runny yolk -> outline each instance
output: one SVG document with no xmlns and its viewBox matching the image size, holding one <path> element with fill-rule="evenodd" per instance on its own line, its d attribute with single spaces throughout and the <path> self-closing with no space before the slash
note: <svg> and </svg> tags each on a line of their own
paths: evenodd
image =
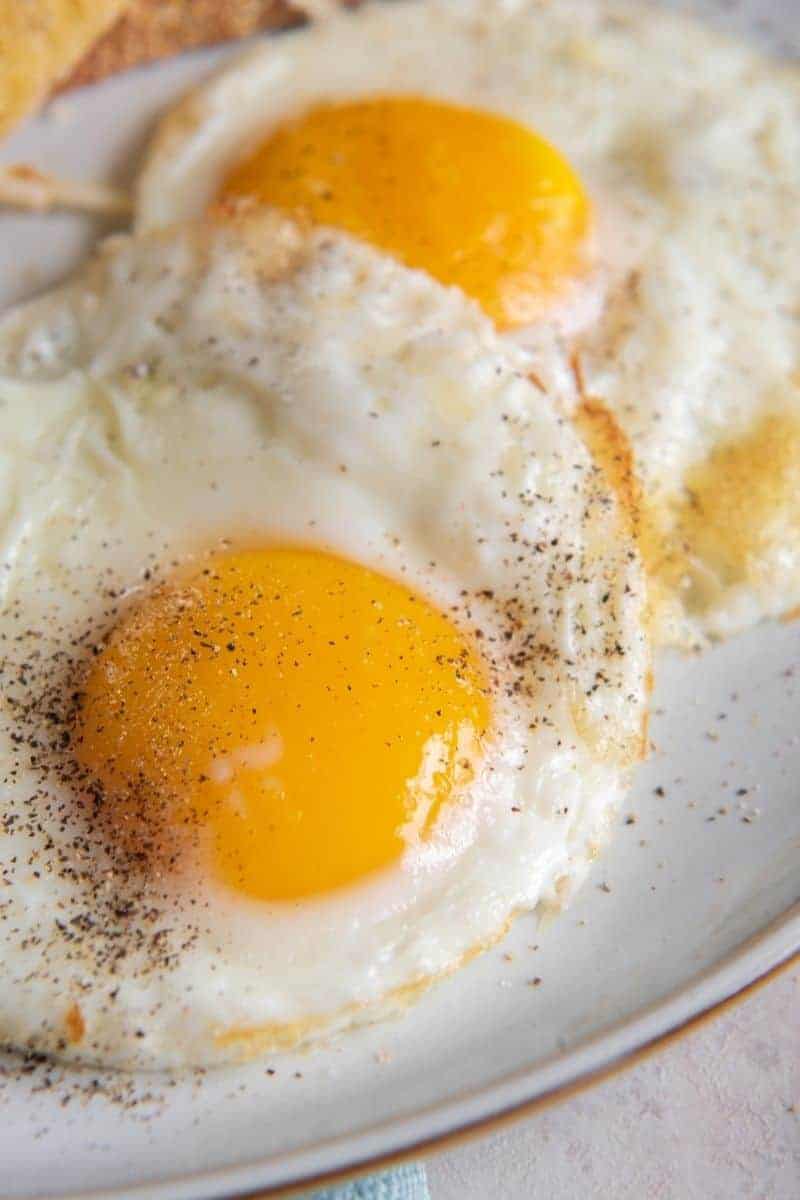
<svg viewBox="0 0 800 1200">
<path fill-rule="evenodd" d="M 537 317 L 553 293 L 580 267 L 590 208 L 580 181 L 567 162 L 551 145 L 522 125 L 506 117 L 416 96 L 386 96 L 345 103 L 321 104 L 298 119 L 280 126 L 253 154 L 233 170 L 223 185 L 222 198 L 245 196 L 285 209 L 316 223 L 339 227 L 396 256 L 408 266 L 423 269 L 444 283 L 456 285 L 479 302 L 500 328 L 523 324 Z"/>
<path fill-rule="evenodd" d="M 360 565 L 309 548 L 275 547 L 221 555 L 197 574 L 156 589 L 113 632 L 86 679 L 76 731 L 76 754 L 111 800 L 120 804 L 120 823 L 148 814 L 169 829 L 197 828 L 212 857 L 214 873 L 232 887 L 259 899 L 289 899 L 330 890 L 394 861 L 414 836 L 426 836 L 439 810 L 472 775 L 490 716 L 482 663 L 472 643 L 435 607 L 405 586 Z"/>
</svg>

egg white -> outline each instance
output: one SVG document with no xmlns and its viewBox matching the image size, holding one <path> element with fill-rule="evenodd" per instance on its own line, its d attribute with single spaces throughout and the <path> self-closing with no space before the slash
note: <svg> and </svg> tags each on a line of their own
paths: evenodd
<svg viewBox="0 0 800 1200">
<path fill-rule="evenodd" d="M 227 171 L 276 126 L 317 102 L 381 92 L 419 93 L 510 115 L 550 139 L 574 165 L 588 189 L 595 210 L 595 271 L 555 304 L 549 319 L 512 336 L 537 352 L 537 373 L 553 394 L 570 395 L 576 408 L 589 395 L 610 410 L 630 443 L 645 503 L 658 639 L 683 645 L 699 645 L 800 605 L 800 332 L 800 73 L 683 16 L 625 0 L 521 0 L 458 4 L 443 0 L 408 0 L 401 4 L 368 4 L 363 10 L 263 45 L 196 92 L 161 124 L 138 182 L 137 225 L 144 230 L 199 214 L 214 198 Z M 713 517 L 691 512 L 698 468 L 738 444 L 745 462 L 723 510 Z M 767 487 L 764 440 L 747 441 L 761 419 L 775 417 L 793 432 L 781 476 Z M 737 535 L 745 517 L 747 537 Z"/>
<path fill-rule="evenodd" d="M 305 232 L 263 216 L 111 241 L 73 283 L 9 315 L 0 325 L 0 526 L 4 567 L 0 616 L 5 703 L 0 712 L 5 835 L 0 842 L 0 865 L 7 884 L 0 899 L 0 1038 L 10 1044 L 108 1064 L 157 1067 L 219 1062 L 302 1041 L 396 1008 L 499 935 L 517 910 L 564 902 L 587 872 L 641 753 L 648 664 L 641 571 L 621 511 L 567 420 L 525 379 L 527 357 L 503 344 L 487 320 L 459 295 L 343 236 Z M 492 748 L 466 796 L 448 809 L 429 844 L 355 886 L 299 903 L 250 902 L 213 879 L 145 878 L 115 860 L 113 843 L 76 799 L 48 710 L 59 705 L 60 672 L 89 653 L 141 589 L 228 537 L 317 543 L 406 581 L 500 644 L 497 688 Z M 525 618 L 505 641 L 510 598 Z"/>
</svg>

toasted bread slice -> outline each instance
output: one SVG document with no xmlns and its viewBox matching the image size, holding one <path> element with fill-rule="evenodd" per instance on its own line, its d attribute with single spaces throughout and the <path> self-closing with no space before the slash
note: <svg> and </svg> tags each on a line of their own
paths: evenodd
<svg viewBox="0 0 800 1200">
<path fill-rule="evenodd" d="M 287 0 L 130 0 L 124 14 L 87 54 L 67 80 L 67 86 L 87 84 L 134 66 L 176 54 L 180 51 L 245 37 L 263 30 L 286 28 L 304 21 L 302 0 L 291 3 Z M 340 0 L 347 5 L 355 0 Z"/>
<path fill-rule="evenodd" d="M 69 73 L 101 35 L 112 26 L 128 5 L 128 0 L 37 0 L 33 3 L 22 0 L 0 0 L 0 137 L 5 136 L 12 127 L 37 107 L 59 80 Z"/>
</svg>

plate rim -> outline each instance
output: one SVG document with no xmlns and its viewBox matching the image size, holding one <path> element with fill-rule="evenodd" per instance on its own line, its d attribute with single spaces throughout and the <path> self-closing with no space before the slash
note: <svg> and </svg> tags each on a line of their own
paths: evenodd
<svg viewBox="0 0 800 1200">
<path fill-rule="evenodd" d="M 800 886 L 797 897 L 779 916 L 680 987 L 568 1048 L 492 1082 L 398 1118 L 390 1118 L 352 1134 L 343 1134 L 286 1154 L 278 1153 L 243 1164 L 193 1172 L 122 1187 L 45 1194 L 42 1200 L 247 1200 L 291 1195 L 352 1178 L 486 1135 L 554 1105 L 625 1070 L 741 1002 L 775 978 L 800 964 Z M 434 1124 L 433 1131 L 413 1133 L 415 1123 Z M 315 1156 L 331 1160 L 315 1167 L 302 1164 Z"/>
<path fill-rule="evenodd" d="M 237 1164 L 177 1174 L 135 1184 L 75 1191 L 36 1193 L 42 1200 L 223 1200 L 265 1200 L 269 1197 L 293 1196 L 477 1139 L 531 1117 L 621 1073 L 738 1005 L 773 980 L 800 966 L 800 879 L 795 899 L 780 915 L 678 987 L 563 1050 L 518 1068 L 487 1084 L 480 1085 L 408 1113 L 286 1153 L 279 1152 Z"/>
</svg>

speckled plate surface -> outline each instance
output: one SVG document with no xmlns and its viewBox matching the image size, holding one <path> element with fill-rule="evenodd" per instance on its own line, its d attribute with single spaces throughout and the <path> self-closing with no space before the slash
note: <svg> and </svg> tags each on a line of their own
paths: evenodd
<svg viewBox="0 0 800 1200">
<path fill-rule="evenodd" d="M 546 930 L 522 918 L 504 943 L 429 995 L 400 1022 L 374 1027 L 308 1055 L 283 1057 L 243 1069 L 179 1079 L 115 1077 L 0 1059 L 0 1194 L 8 1197 L 147 1196 L 149 1200 L 199 1200 L 285 1186 L 401 1153 L 550 1098 L 622 1061 L 753 982 L 800 948 L 800 626 L 770 624 L 699 659 L 665 658 L 660 661 L 652 733 L 655 749 L 619 822 L 616 839 L 571 910 Z M 2 159 L 31 161 L 52 171 L 121 180 L 130 177 L 147 130 L 162 108 L 231 52 L 227 49 L 140 72 L 61 101 L 3 147 Z M 102 230 L 76 217 L 0 217 L 0 304 L 22 298 L 64 276 Z M 731 3 L 689 5 L 790 53 L 800 53 L 800 25 L 794 0 Z"/>
</svg>

